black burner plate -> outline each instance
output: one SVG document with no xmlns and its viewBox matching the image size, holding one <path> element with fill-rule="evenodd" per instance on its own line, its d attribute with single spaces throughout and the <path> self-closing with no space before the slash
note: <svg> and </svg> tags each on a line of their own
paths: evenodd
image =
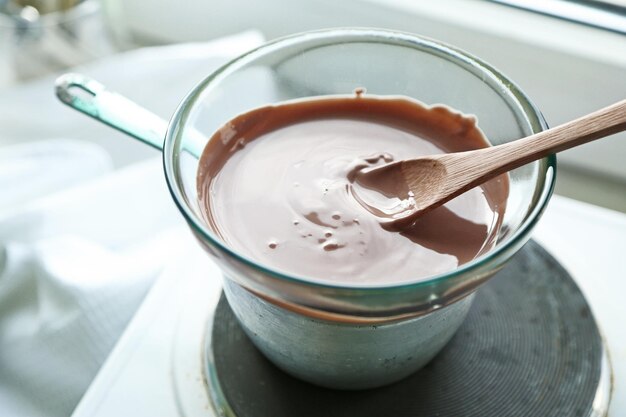
<svg viewBox="0 0 626 417">
<path fill-rule="evenodd" d="M 567 272 L 536 243 L 530 242 L 515 257 L 508 266 L 479 290 L 469 315 L 451 342 L 426 367 L 401 382 L 382 388 L 355 392 L 324 389 L 293 378 L 273 366 L 251 343 L 241 329 L 223 295 L 215 313 L 211 339 L 216 373 L 226 402 L 238 417 L 377 416 L 410 417 L 427 416 L 483 417 L 498 416 L 554 416 L 585 417 L 590 415 L 600 376 L 603 350 L 598 330 L 585 299 Z"/>
</svg>

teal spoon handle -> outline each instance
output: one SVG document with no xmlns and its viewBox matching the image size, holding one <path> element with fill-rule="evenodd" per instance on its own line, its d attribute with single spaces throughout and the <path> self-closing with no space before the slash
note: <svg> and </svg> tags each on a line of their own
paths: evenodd
<svg viewBox="0 0 626 417">
<path fill-rule="evenodd" d="M 168 122 L 158 116 L 119 94 L 108 90 L 100 83 L 88 77 L 78 74 L 69 73 L 61 76 L 56 80 L 55 90 L 58 98 L 68 106 L 133 137 L 159 150 L 163 150 L 163 144 L 167 130 Z"/>
</svg>

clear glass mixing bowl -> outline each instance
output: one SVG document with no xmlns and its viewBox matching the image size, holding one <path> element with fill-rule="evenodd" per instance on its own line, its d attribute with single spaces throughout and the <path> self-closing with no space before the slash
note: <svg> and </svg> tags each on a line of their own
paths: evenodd
<svg viewBox="0 0 626 417">
<path fill-rule="evenodd" d="M 230 62 L 201 82 L 181 103 L 170 122 L 164 144 L 164 167 L 171 194 L 199 241 L 221 266 L 226 277 L 267 301 L 297 313 L 329 320 L 350 323 L 396 320 L 405 317 L 420 315 L 439 309 L 467 296 L 496 272 L 522 247 L 547 204 L 554 185 L 556 160 L 554 156 L 532 163 L 510 172 L 510 190 L 505 217 L 494 248 L 487 253 L 447 273 L 409 283 L 389 284 L 389 276 L 377 284 L 336 285 L 325 281 L 282 273 L 230 248 L 204 222 L 197 200 L 196 175 L 200 151 L 207 139 L 222 125 L 239 114 L 270 103 L 313 96 L 349 94 L 357 87 L 366 87 L 368 94 L 408 96 L 427 104 L 443 104 L 477 117 L 479 126 L 493 144 L 504 143 L 546 129 L 546 124 L 540 112 L 514 84 L 496 70 L 478 59 L 449 46 L 409 34 L 373 29 L 337 29 L 300 34 L 270 42 Z"/>
</svg>

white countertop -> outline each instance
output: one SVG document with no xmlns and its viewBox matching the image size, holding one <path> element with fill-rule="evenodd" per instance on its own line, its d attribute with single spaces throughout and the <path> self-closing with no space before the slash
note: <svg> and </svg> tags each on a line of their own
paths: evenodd
<svg viewBox="0 0 626 417">
<path fill-rule="evenodd" d="M 198 247 L 188 232 L 181 235 L 179 244 L 187 248 L 182 256 L 172 262 L 154 286 L 74 413 L 73 417 L 126 415 L 143 416 L 180 416 L 182 407 L 189 415 L 212 416 L 202 381 L 199 356 L 192 353 L 200 351 L 201 331 L 209 306 L 214 306 L 220 291 L 221 276 L 218 269 Z M 555 196 L 533 235 L 573 276 L 588 299 L 608 346 L 614 377 L 614 387 L 609 416 L 626 415 L 626 334 L 623 330 L 623 319 L 626 315 L 626 304 L 622 298 L 626 290 L 626 270 L 623 257 L 626 252 L 626 215 Z M 177 324 L 180 314 L 186 315 L 182 326 Z M 184 388 L 180 390 L 180 379 L 184 380 Z M 184 312 L 196 308 L 196 312 Z"/>
</svg>

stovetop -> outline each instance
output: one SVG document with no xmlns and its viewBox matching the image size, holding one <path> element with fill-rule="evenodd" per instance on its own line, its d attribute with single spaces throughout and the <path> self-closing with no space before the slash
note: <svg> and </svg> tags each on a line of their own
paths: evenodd
<svg viewBox="0 0 626 417">
<path fill-rule="evenodd" d="M 296 379 L 279 370 L 256 349 L 244 332 L 223 295 L 206 327 L 204 339 L 205 357 L 204 370 L 212 404 L 218 415 L 242 417 L 288 417 L 399 416 L 423 417 L 440 416 L 470 417 L 515 416 L 546 416 L 597 417 L 606 415 L 611 383 L 610 372 L 602 340 L 587 302 L 568 273 L 538 244 L 531 241 L 495 276 L 477 292 L 468 315 L 450 342 L 422 369 L 399 382 L 381 388 L 357 391 L 341 391 L 323 388 Z M 187 321 L 189 317 L 183 312 L 179 321 Z M 176 371 L 178 363 L 171 364 Z M 190 409 L 188 416 L 196 415 Z M 186 383 L 178 390 L 184 391 Z"/>
<path fill-rule="evenodd" d="M 216 415 L 210 401 L 203 371 L 204 339 L 206 325 L 218 302 L 221 291 L 221 276 L 218 269 L 196 245 L 190 235 L 183 244 L 188 246 L 185 256 L 173 262 L 155 285 L 73 415 L 78 417 L 130 414 L 137 416 L 177 416 L 181 415 L 210 416 Z M 585 296 L 598 323 L 608 351 L 615 383 L 608 416 L 626 415 L 626 334 L 621 321 L 625 311 L 620 295 L 626 288 L 625 271 L 622 258 L 626 244 L 626 216 L 620 214 L 555 196 L 533 237 L 553 255 L 573 277 Z M 610 394 L 607 390 L 599 401 L 607 401 Z M 280 395 L 271 401 L 281 402 Z"/>
</svg>

